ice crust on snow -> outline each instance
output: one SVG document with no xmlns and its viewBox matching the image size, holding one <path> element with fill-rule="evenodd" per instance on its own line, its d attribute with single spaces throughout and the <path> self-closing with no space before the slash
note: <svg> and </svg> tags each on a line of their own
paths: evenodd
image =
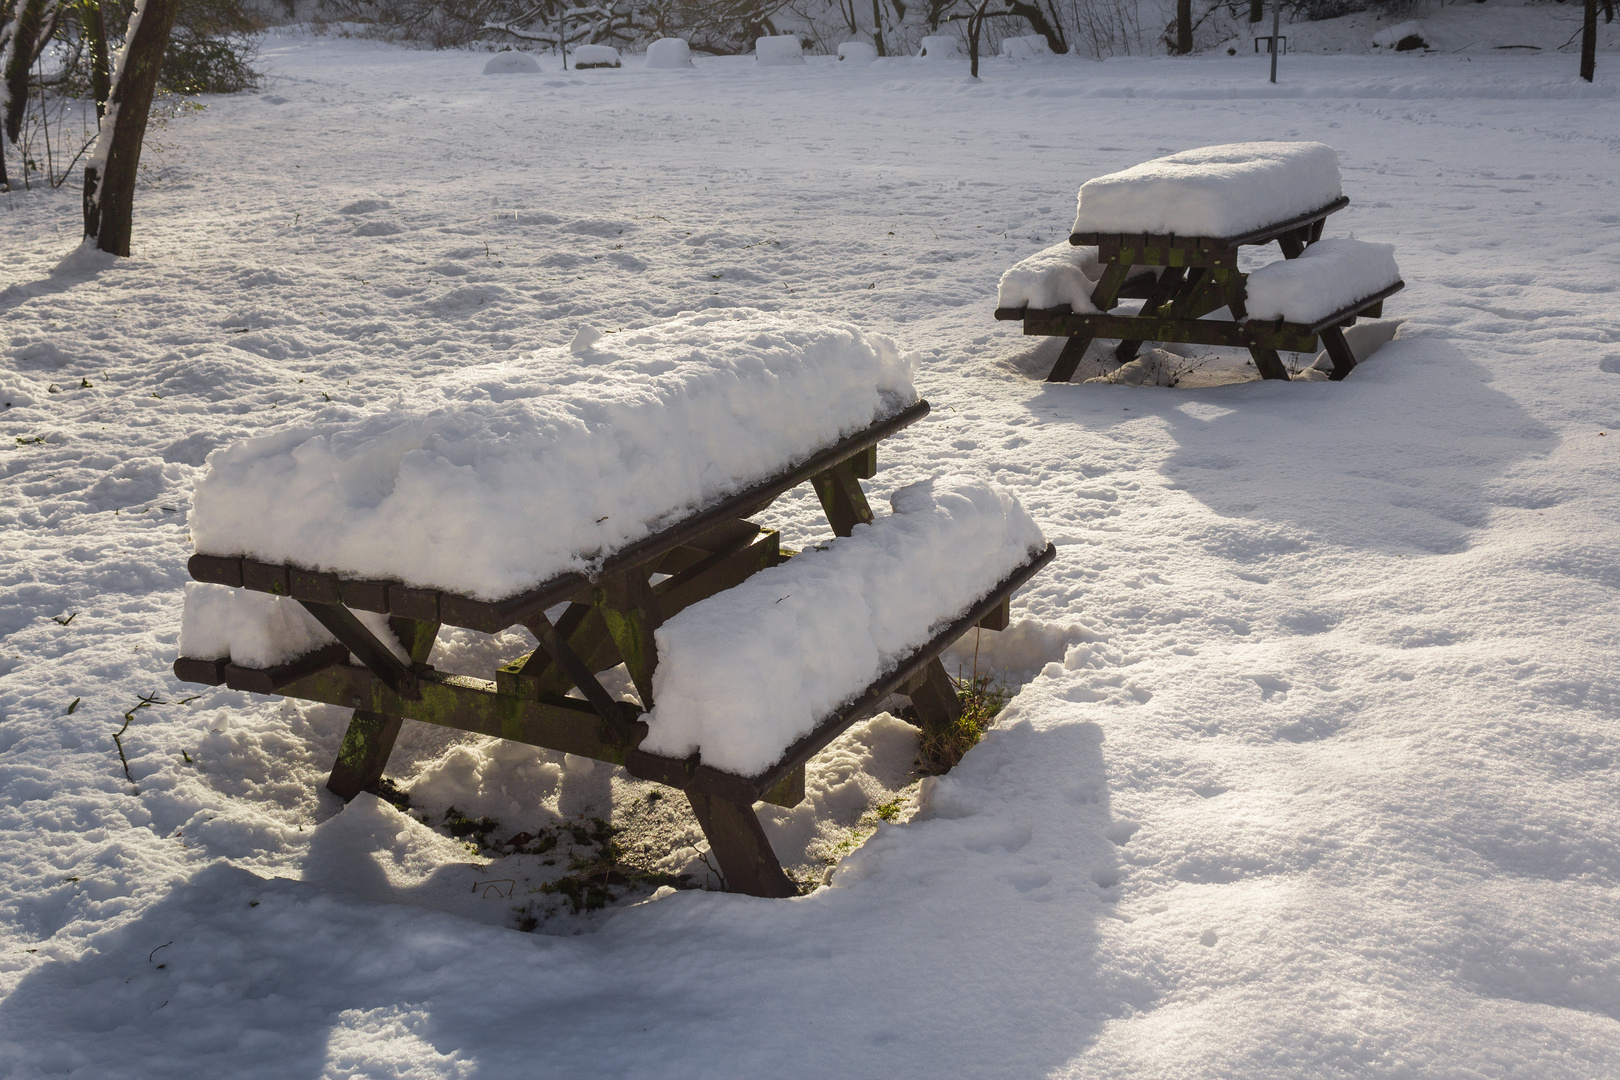
<svg viewBox="0 0 1620 1080">
<path fill-rule="evenodd" d="M 760 66 L 782 66 L 803 65 L 802 45 L 799 38 L 793 35 L 762 36 L 756 40 L 756 63 Z"/>
<path fill-rule="evenodd" d="M 1331 146 L 1317 142 L 1247 142 L 1201 147 L 1145 162 L 1128 169 L 1089 180 L 1080 186 L 1074 232 L 1177 234 L 1183 236 L 1230 237 L 1319 208 L 1342 196 L 1338 157 Z"/>
<path fill-rule="evenodd" d="M 852 535 L 804 552 L 676 615 L 655 632 L 659 659 L 653 690 L 656 707 L 647 718 L 651 732 L 641 748 L 681 758 L 699 751 L 705 764 L 742 775 L 755 775 L 777 761 L 788 746 L 978 600 L 1046 544 L 1041 531 L 1011 493 L 1001 485 L 962 475 L 947 475 L 899 488 L 891 497 L 892 515 L 855 527 Z"/>
<path fill-rule="evenodd" d="M 1063 241 L 1022 260 L 1004 272 L 998 286 L 998 307 L 1048 309 L 1067 303 L 1078 313 L 1095 312 L 1090 297 L 1103 271 L 1096 246 L 1076 246 Z"/>
<path fill-rule="evenodd" d="M 1290 322 L 1310 324 L 1399 281 L 1400 272 L 1395 260 L 1393 244 L 1373 243 L 1350 239 L 1327 239 L 1308 246 L 1298 258 L 1279 260 L 1252 272 L 1247 279 L 1247 306 L 1249 318 L 1260 320 L 1283 319 Z"/>
<path fill-rule="evenodd" d="M 621 332 L 576 356 L 563 347 L 544 348 L 521 361 L 498 361 L 442 374 L 403 391 L 392 407 L 351 425 L 302 427 L 248 440 L 213 453 L 196 491 L 190 526 L 198 550 L 447 589 L 491 600 L 511 595 L 568 571 L 589 571 L 595 560 L 652 532 L 669 518 L 703 508 L 916 401 L 910 365 L 890 339 L 849 326 L 796 323 L 748 308 L 680 315 L 640 330 Z"/>
</svg>

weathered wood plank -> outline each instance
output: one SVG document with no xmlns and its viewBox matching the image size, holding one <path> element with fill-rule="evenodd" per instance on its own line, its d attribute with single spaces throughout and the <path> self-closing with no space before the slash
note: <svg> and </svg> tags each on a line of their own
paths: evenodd
<svg viewBox="0 0 1620 1080">
<path fill-rule="evenodd" d="M 313 651 L 284 664 L 264 669 L 242 667 L 228 662 L 221 669 L 224 683 L 232 689 L 263 694 L 271 694 L 307 675 L 348 659 L 349 651 L 340 644 L 333 644 Z"/>
<path fill-rule="evenodd" d="M 380 780 L 402 725 L 402 719 L 397 716 L 387 716 L 356 708 L 352 717 L 326 787 L 346 802 L 352 800 L 358 794 L 375 786 Z"/>
<path fill-rule="evenodd" d="M 1041 323 L 1025 322 L 1024 333 L 1031 336 L 1052 336 L 1120 338 L 1246 348 L 1256 345 L 1287 351 L 1316 351 L 1316 335 L 1292 324 L 1242 324 L 1216 320 L 1161 318 L 1145 320 L 1135 316 L 1098 315 L 1073 315 Z M 1049 377 L 1049 381 L 1064 381 L 1068 379 Z"/>
</svg>

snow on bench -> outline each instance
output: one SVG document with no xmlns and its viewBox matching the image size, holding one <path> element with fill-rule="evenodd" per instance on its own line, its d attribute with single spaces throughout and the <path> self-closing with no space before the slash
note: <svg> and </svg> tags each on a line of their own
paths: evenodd
<svg viewBox="0 0 1620 1080">
<path fill-rule="evenodd" d="M 1347 239 L 1327 239 L 1308 246 L 1298 258 L 1274 262 L 1251 273 L 1246 284 L 1248 317 L 1253 320 L 1281 320 L 1309 326 L 1401 281 L 1392 245 Z"/>
<path fill-rule="evenodd" d="M 998 286 L 998 308 L 1011 309 L 1027 307 L 1033 309 L 1051 309 L 1067 303 L 1077 313 L 1095 312 L 1090 297 L 1102 273 L 1097 246 L 1074 246 L 1065 241 L 1043 250 L 1019 262 L 1003 273 Z"/>
<path fill-rule="evenodd" d="M 1343 195 L 1336 152 L 1328 145 L 1316 142 L 1250 142 L 1203 147 L 1144 162 L 1129 169 L 1088 180 L 1081 186 L 1073 233 L 1153 234 L 1220 238 L 1233 237 L 1322 208 Z"/>
<path fill-rule="evenodd" d="M 681 315 L 644 329 L 604 336 L 583 332 L 571 348 L 545 348 L 525 358 L 462 369 L 425 381 L 384 410 L 353 424 L 305 427 L 248 440 L 212 454 L 195 494 L 191 528 L 199 554 L 251 557 L 359 578 L 385 578 L 487 600 L 501 599 L 570 571 L 589 573 L 603 558 L 672 521 L 709 506 L 918 401 L 909 362 L 889 339 L 845 325 L 802 324 L 747 309 Z"/>
<path fill-rule="evenodd" d="M 705 765 L 749 777 L 760 773 L 779 760 L 786 749 L 984 597 L 1013 572 L 1047 547 L 1039 528 L 1005 487 L 962 476 L 947 476 L 899 489 L 892 498 L 893 515 L 856 527 L 852 535 L 802 553 L 674 616 L 656 631 L 658 665 L 653 684 L 656 707 L 647 718 L 650 732 L 640 749 L 681 759 L 697 751 Z"/>
</svg>

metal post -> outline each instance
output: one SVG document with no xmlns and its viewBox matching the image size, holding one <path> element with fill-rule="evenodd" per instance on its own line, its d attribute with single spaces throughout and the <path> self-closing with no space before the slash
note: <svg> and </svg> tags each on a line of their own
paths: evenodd
<svg viewBox="0 0 1620 1080">
<path fill-rule="evenodd" d="M 1274 0 L 1273 7 L 1273 19 L 1272 34 L 1270 43 L 1271 57 L 1270 82 L 1274 84 L 1277 82 L 1277 69 L 1280 35 L 1280 14 L 1281 4 L 1280 0 Z"/>
</svg>

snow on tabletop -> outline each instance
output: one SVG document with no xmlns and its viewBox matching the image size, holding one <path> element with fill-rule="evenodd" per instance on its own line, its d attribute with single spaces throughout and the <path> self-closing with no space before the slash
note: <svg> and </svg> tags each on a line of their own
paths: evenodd
<svg viewBox="0 0 1620 1080">
<path fill-rule="evenodd" d="M 1097 246 L 1073 246 L 1065 240 L 1024 259 L 1003 273 L 998 286 L 998 307 L 1048 309 L 1067 303 L 1076 312 L 1095 312 L 1090 297 L 1102 272 Z"/>
<path fill-rule="evenodd" d="M 486 600 L 510 596 L 567 571 L 590 572 L 595 561 L 677 518 L 726 497 L 917 401 L 909 362 L 890 339 L 846 325 L 796 323 L 748 308 L 683 315 L 575 346 L 543 348 L 523 359 L 471 366 L 413 384 L 388 409 L 352 425 L 298 428 L 248 440 L 212 453 L 196 490 L 190 525 L 197 550 L 453 590 Z"/>
<path fill-rule="evenodd" d="M 497 74 L 528 73 L 537 73 L 542 69 L 537 58 L 524 51 L 508 50 L 497 53 L 488 60 L 483 68 L 482 73 L 486 75 Z"/>
<path fill-rule="evenodd" d="M 801 41 L 793 35 L 759 37 L 756 42 L 756 63 L 761 66 L 777 66 L 804 65 Z"/>
<path fill-rule="evenodd" d="M 1002 42 L 1001 58 L 1015 60 L 1024 60 L 1050 58 L 1054 55 L 1045 37 L 1038 34 L 1005 38 Z"/>
<path fill-rule="evenodd" d="M 1203 147 L 1148 161 L 1125 170 L 1088 180 L 1080 187 L 1074 232 L 1176 234 L 1183 236 L 1230 237 L 1326 206 L 1342 195 L 1338 158 L 1332 147 L 1318 142 L 1246 142 Z"/>
<path fill-rule="evenodd" d="M 837 52 L 838 61 L 862 65 L 874 63 L 878 58 L 875 46 L 869 42 L 859 41 L 848 41 L 839 44 Z"/>
<path fill-rule="evenodd" d="M 970 607 L 1046 545 L 1042 533 L 1011 493 L 1000 485 L 960 475 L 947 475 L 901 488 L 891 497 L 893 515 L 856 527 L 850 536 L 802 553 L 676 615 L 655 632 L 659 662 L 654 678 L 655 708 L 647 718 L 651 732 L 641 748 L 681 758 L 699 751 L 705 764 L 742 775 L 755 775 L 777 761 L 787 747 Z"/>
<path fill-rule="evenodd" d="M 918 58 L 939 59 L 955 57 L 966 57 L 965 49 L 960 38 L 948 35 L 924 36 L 919 43 Z"/>
<path fill-rule="evenodd" d="M 1294 323 L 1311 324 L 1399 281 L 1400 272 L 1393 255 L 1393 245 L 1346 239 L 1328 239 L 1308 246 L 1297 259 L 1276 261 L 1251 273 L 1247 281 L 1247 306 L 1249 318 L 1259 320 L 1283 319 Z"/>
<path fill-rule="evenodd" d="M 576 45 L 571 52 L 571 58 L 576 69 L 602 66 L 617 67 L 621 65 L 620 55 L 617 49 L 610 46 L 596 44 Z"/>
<path fill-rule="evenodd" d="M 681 38 L 661 38 L 651 43 L 647 48 L 645 66 L 650 69 L 678 69 L 689 68 L 693 66 L 688 42 Z"/>
</svg>

